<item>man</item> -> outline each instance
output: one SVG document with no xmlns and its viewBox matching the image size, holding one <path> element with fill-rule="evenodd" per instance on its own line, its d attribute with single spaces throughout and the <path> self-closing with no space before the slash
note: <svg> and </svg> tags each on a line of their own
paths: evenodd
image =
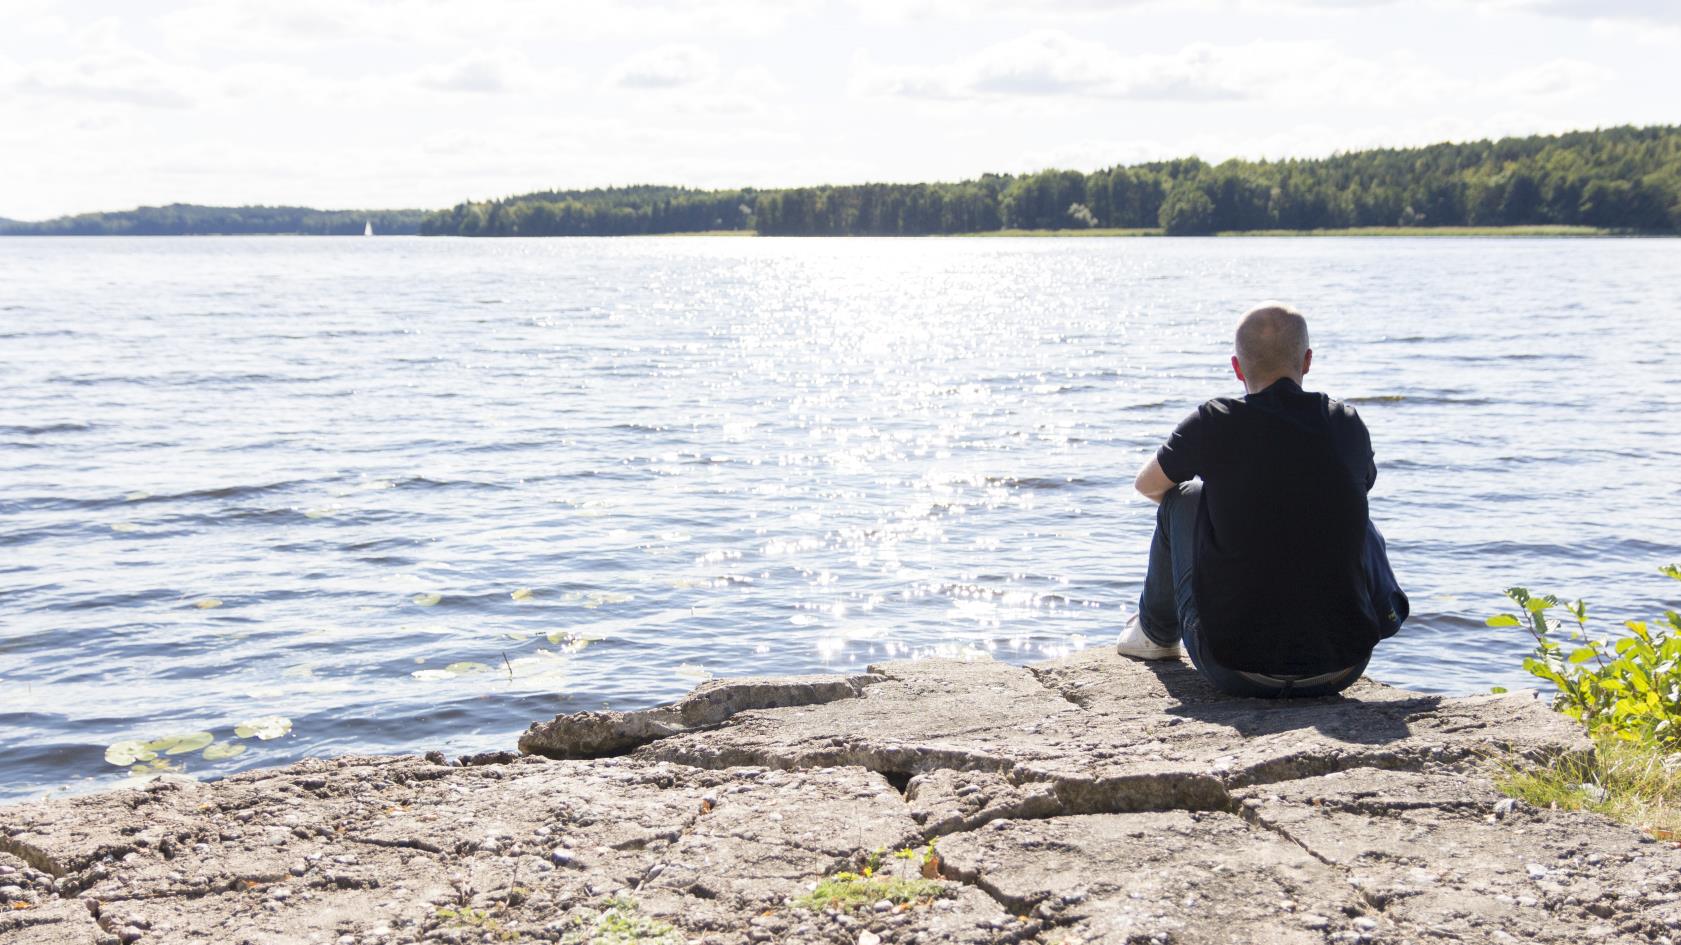
<svg viewBox="0 0 1681 945">
<path fill-rule="evenodd" d="M 1237 328 L 1231 365 L 1247 396 L 1209 400 L 1183 421 L 1136 477 L 1136 490 L 1159 504 L 1142 599 L 1116 646 L 1120 654 L 1142 659 L 1178 659 L 1182 643 L 1196 669 L 1216 687 L 1234 696 L 1320 696 L 1336 693 L 1358 680 L 1377 642 L 1397 631 L 1409 607 L 1390 570 L 1382 537 L 1368 519 L 1367 494 L 1377 476 L 1368 431 L 1352 407 L 1300 386 L 1313 360 L 1304 316 L 1281 304 L 1267 303 L 1243 316 Z"/>
</svg>

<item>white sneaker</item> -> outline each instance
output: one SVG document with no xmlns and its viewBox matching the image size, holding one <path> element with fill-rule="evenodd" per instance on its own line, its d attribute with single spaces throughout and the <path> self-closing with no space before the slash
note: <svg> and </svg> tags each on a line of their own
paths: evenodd
<svg viewBox="0 0 1681 945">
<path fill-rule="evenodd" d="M 1128 617 L 1125 627 L 1119 636 L 1116 648 L 1119 655 L 1142 660 L 1176 660 L 1180 658 L 1182 650 L 1179 643 L 1164 646 L 1154 642 L 1145 634 L 1137 613 Z"/>
</svg>

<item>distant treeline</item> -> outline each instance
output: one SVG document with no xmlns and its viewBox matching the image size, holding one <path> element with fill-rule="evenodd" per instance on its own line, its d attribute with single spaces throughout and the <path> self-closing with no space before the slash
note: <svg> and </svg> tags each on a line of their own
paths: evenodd
<svg viewBox="0 0 1681 945">
<path fill-rule="evenodd" d="M 1207 163 L 1195 158 L 1114 167 L 1090 173 L 1052 169 L 1025 176 L 991 175 L 959 183 L 842 185 L 772 190 L 701 191 L 663 186 L 541 193 L 462 205 L 426 216 L 421 233 L 481 236 L 607 235 L 748 229 L 764 235 L 908 235 L 979 232 L 1002 229 L 1160 228 L 1171 235 L 1250 230 L 1407 226 L 1583 225 L 1635 231 L 1681 231 L 1681 126 L 1653 126 L 1347 153 L 1324 159 Z"/>
<path fill-rule="evenodd" d="M 180 204 L 159 207 L 143 207 L 130 211 L 80 214 L 39 222 L 0 220 L 0 235 L 215 235 L 252 234 L 360 235 L 370 222 L 377 234 L 418 234 L 425 210 L 323 211 L 299 207 L 214 207 Z"/>
<path fill-rule="evenodd" d="M 459 205 L 444 211 L 323 211 L 293 207 L 216 208 L 181 204 L 73 216 L 35 223 L 0 220 L 0 234 L 62 235 L 295 234 L 359 234 L 370 220 L 376 233 L 477 236 L 621 235 L 733 230 L 770 235 L 907 235 L 969 233 L 1014 229 L 1158 228 L 1173 235 L 1227 231 L 1410 227 L 1580 225 L 1639 232 L 1681 232 L 1681 126 L 1623 127 L 1585 132 L 1347 153 L 1313 160 L 1205 162 L 1196 158 L 1113 167 L 1089 173 L 1051 169 L 1028 175 L 992 175 L 955 183 L 839 185 L 770 190 L 712 190 L 651 186 L 544 192 Z"/>
<path fill-rule="evenodd" d="M 501 236 L 626 235 L 752 229 L 758 192 L 750 189 L 713 191 L 661 186 L 635 186 L 589 190 L 541 192 L 497 201 L 465 203 L 427 215 L 419 227 L 422 235 Z"/>
</svg>

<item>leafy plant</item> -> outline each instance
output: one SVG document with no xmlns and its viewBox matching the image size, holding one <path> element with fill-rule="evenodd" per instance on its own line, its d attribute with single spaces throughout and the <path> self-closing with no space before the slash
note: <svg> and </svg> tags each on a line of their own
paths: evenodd
<svg viewBox="0 0 1681 945">
<path fill-rule="evenodd" d="M 833 909 L 842 911 L 869 906 L 883 899 L 898 905 L 931 900 L 946 894 L 948 890 L 943 883 L 930 880 L 880 876 L 867 876 L 849 872 L 839 872 L 818 882 L 809 893 L 794 902 L 795 906 L 814 911 Z"/>
<path fill-rule="evenodd" d="M 680 945 L 682 938 L 674 926 L 642 915 L 637 904 L 630 899 L 612 898 L 606 901 L 604 910 L 591 917 L 576 915 L 572 918 L 574 929 L 561 937 L 561 945 Z"/>
<path fill-rule="evenodd" d="M 1581 600 L 1565 602 L 1552 595 L 1533 595 L 1524 587 L 1507 588 L 1506 595 L 1521 608 L 1522 616 L 1502 613 L 1486 620 L 1490 627 L 1524 627 L 1536 641 L 1535 652 L 1523 661 L 1525 670 L 1557 687 L 1553 707 L 1584 724 L 1592 734 L 1671 748 L 1681 747 L 1681 614 L 1666 610 L 1661 626 L 1633 620 L 1624 623 L 1630 635 L 1614 640 L 1589 636 L 1587 628 L 1587 604 Z M 1681 581 L 1681 568 L 1669 564 L 1661 573 Z M 1568 614 L 1571 623 L 1548 615 L 1556 608 Z"/>
</svg>

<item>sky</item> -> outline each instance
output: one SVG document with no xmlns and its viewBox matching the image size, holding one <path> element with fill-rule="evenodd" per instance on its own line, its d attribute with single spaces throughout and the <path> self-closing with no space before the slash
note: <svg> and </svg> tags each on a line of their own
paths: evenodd
<svg viewBox="0 0 1681 945">
<path fill-rule="evenodd" d="M 1208 160 L 1323 156 L 1337 151 L 1635 124 L 1681 124 L 1681 1 L 1650 0 L 625 0 L 0 0 L 0 216 L 24 219 L 173 202 L 304 205 L 330 209 L 436 207 L 539 190 L 641 183 L 720 187 L 951 179 L 1062 166 L 1083 170 L 1194 154 Z"/>
</svg>

